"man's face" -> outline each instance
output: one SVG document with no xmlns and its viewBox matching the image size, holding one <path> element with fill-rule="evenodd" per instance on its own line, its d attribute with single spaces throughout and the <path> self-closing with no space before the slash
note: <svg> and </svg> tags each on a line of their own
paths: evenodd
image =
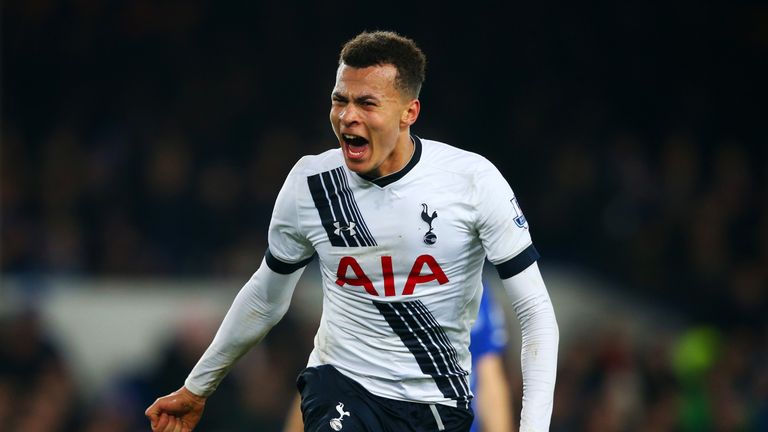
<svg viewBox="0 0 768 432">
<path fill-rule="evenodd" d="M 354 68 L 341 63 L 337 72 L 336 81 L 332 94 L 332 102 L 330 117 L 333 129 L 339 141 L 346 164 L 353 171 L 376 178 L 393 173 L 401 169 L 409 160 L 413 149 L 409 134 L 409 127 L 415 121 L 419 111 L 419 100 L 406 97 L 395 87 L 396 69 L 392 64 L 380 65 L 363 68 Z"/>
</svg>

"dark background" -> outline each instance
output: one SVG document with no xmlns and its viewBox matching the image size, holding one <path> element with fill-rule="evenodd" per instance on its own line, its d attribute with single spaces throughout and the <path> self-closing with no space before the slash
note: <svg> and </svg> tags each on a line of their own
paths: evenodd
<svg viewBox="0 0 768 432">
<path fill-rule="evenodd" d="M 245 280 L 262 259 L 270 213 L 282 180 L 298 157 L 336 146 L 327 117 L 339 47 L 361 30 L 391 29 L 413 38 L 428 56 L 427 80 L 421 95 L 422 113 L 412 132 L 483 154 L 494 162 L 512 185 L 526 213 L 542 261 L 586 269 L 645 302 L 673 310 L 693 325 L 711 325 L 723 340 L 743 340 L 739 353 L 757 364 L 765 358 L 768 305 L 768 169 L 765 82 L 768 53 L 768 6 L 760 2 L 631 1 L 576 4 L 531 1 L 504 5 L 483 1 L 455 6 L 439 4 L 271 2 L 35 0 L 2 2 L 2 207 L 2 274 L 32 279 L 41 275 L 152 276 L 236 276 Z M 758 379 L 745 391 L 744 425 L 757 428 L 768 385 Z M 557 430 L 588 430 L 588 420 L 571 420 L 572 429 Z M 746 367 L 738 377 L 749 382 L 759 370 Z"/>
</svg>

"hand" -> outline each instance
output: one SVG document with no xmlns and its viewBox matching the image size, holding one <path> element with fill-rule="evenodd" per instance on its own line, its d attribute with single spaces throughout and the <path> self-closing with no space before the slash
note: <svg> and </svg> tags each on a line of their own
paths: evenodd
<svg viewBox="0 0 768 432">
<path fill-rule="evenodd" d="M 202 416 L 206 398 L 194 394 L 184 387 L 166 396 L 157 399 L 144 413 L 150 421 L 153 432 L 192 432 Z"/>
</svg>

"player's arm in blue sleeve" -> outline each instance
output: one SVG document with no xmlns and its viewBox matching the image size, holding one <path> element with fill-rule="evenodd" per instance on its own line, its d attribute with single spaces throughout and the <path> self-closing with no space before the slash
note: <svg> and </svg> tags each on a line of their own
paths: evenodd
<svg viewBox="0 0 768 432">
<path fill-rule="evenodd" d="M 473 357 L 473 361 L 487 354 L 500 354 L 506 349 L 507 343 L 507 335 L 503 311 L 500 306 L 496 302 L 490 287 L 484 283 L 483 292 L 476 322 L 473 326 L 471 332 L 471 338 L 470 351 Z"/>
</svg>

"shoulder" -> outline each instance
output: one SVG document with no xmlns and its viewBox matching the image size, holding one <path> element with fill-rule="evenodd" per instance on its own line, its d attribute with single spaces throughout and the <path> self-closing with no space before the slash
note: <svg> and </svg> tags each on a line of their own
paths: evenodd
<svg viewBox="0 0 768 432">
<path fill-rule="evenodd" d="M 458 179 L 470 185 L 471 190 L 476 193 L 478 188 L 486 190 L 488 185 L 494 185 L 503 180 L 500 172 L 494 164 L 482 155 L 441 142 L 432 140 L 422 140 L 423 152 L 422 158 L 433 172 Z"/>
<path fill-rule="evenodd" d="M 306 155 L 298 160 L 291 171 L 290 175 L 297 177 L 307 177 L 338 168 L 344 164 L 340 149 L 335 148 L 316 155 Z"/>
<path fill-rule="evenodd" d="M 469 151 L 438 141 L 426 139 L 421 139 L 423 148 L 423 159 L 431 165 L 445 170 L 463 174 L 473 175 L 477 173 L 481 173 L 489 169 L 496 169 L 494 165 L 486 158 L 479 154 Z"/>
</svg>

